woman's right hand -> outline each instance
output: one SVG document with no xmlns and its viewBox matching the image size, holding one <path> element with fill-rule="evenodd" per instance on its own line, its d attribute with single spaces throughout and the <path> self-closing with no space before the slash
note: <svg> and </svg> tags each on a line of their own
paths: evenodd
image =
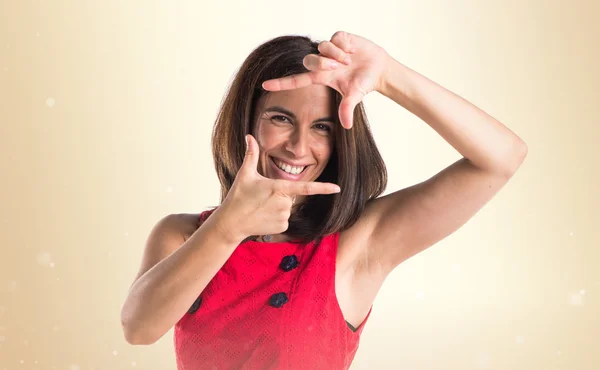
<svg viewBox="0 0 600 370">
<path fill-rule="evenodd" d="M 251 235 L 279 234 L 287 230 L 294 198 L 298 195 L 330 194 L 340 192 L 339 186 L 332 183 L 301 181 L 292 181 L 281 179 L 272 179 L 264 177 L 258 173 L 257 168 L 260 153 L 258 144 L 252 135 L 246 135 L 247 147 L 243 163 L 226 198 L 220 207 L 221 227 L 234 240 L 242 240 Z"/>
</svg>

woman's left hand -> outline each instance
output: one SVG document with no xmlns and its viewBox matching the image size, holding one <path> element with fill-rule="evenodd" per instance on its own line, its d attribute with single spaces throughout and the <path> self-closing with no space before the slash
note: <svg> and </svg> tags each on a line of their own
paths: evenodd
<svg viewBox="0 0 600 370">
<path fill-rule="evenodd" d="M 373 91 L 380 91 L 383 84 L 385 70 L 390 58 L 387 52 L 383 48 L 364 38 L 346 32 L 338 31 L 332 36 L 331 41 L 324 41 L 319 44 L 318 48 L 320 55 L 310 54 L 303 59 L 304 66 L 311 72 L 265 81 L 262 86 L 266 90 L 271 91 L 290 90 L 316 84 L 328 86 L 338 91 L 343 97 L 338 112 L 342 126 L 347 129 L 351 129 L 354 109 L 363 99 L 367 94 Z"/>
</svg>

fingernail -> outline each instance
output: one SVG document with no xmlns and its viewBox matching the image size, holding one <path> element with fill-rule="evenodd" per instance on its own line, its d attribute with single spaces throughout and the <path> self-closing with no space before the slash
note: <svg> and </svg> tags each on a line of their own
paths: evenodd
<svg viewBox="0 0 600 370">
<path fill-rule="evenodd" d="M 335 69 L 339 67 L 339 63 L 335 62 L 331 62 L 330 61 L 329 66 L 331 69 Z"/>
<path fill-rule="evenodd" d="M 351 59 L 349 56 L 345 58 L 344 61 L 345 64 L 349 64 L 351 63 Z"/>
<path fill-rule="evenodd" d="M 335 192 L 337 193 L 341 192 L 341 188 L 339 186 L 335 186 L 337 187 L 334 187 Z"/>
</svg>

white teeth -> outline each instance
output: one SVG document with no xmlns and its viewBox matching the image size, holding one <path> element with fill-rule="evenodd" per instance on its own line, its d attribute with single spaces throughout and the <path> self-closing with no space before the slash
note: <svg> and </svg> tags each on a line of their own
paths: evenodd
<svg viewBox="0 0 600 370">
<path fill-rule="evenodd" d="M 276 163 L 278 167 L 288 173 L 293 174 L 297 174 L 301 173 L 304 169 L 306 167 L 295 167 L 285 164 L 280 161 L 276 160 Z"/>
</svg>

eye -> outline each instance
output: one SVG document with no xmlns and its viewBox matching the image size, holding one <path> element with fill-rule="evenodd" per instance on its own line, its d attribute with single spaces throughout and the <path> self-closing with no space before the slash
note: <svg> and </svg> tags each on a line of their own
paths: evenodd
<svg viewBox="0 0 600 370">
<path fill-rule="evenodd" d="M 287 120 L 287 122 L 291 122 L 290 121 L 287 117 L 279 115 L 276 115 L 271 117 L 272 120 L 281 121 Z"/>
<path fill-rule="evenodd" d="M 315 127 L 319 127 L 319 130 L 322 130 L 327 132 L 331 132 L 331 130 L 332 130 L 330 126 L 325 124 L 316 124 Z"/>
</svg>

